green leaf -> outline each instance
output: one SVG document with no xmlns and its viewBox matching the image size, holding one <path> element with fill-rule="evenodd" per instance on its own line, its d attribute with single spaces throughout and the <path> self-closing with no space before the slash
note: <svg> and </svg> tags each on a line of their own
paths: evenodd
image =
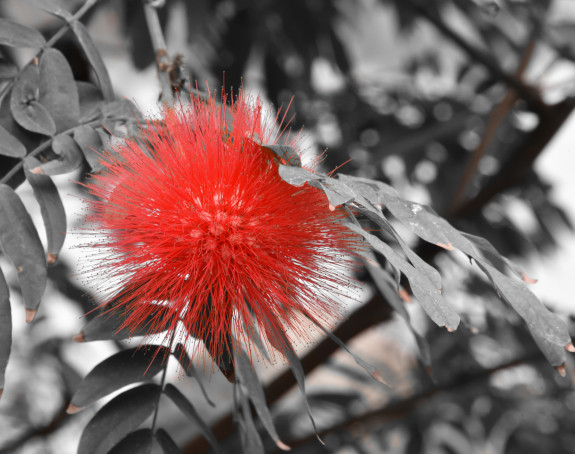
<svg viewBox="0 0 575 454">
<path fill-rule="evenodd" d="M 310 181 L 309 184 L 323 191 L 327 196 L 329 203 L 329 208 L 333 211 L 337 207 L 347 203 L 352 202 L 355 198 L 355 196 L 351 190 L 345 186 L 345 184 L 333 179 L 327 179 L 327 178 L 320 181 Z M 332 180 L 338 184 L 333 184 L 331 180 Z"/>
<path fill-rule="evenodd" d="M 41 33 L 36 30 L 3 18 L 0 18 L 0 45 L 3 45 L 11 47 L 21 47 L 40 48 L 45 45 L 46 42 Z"/>
<path fill-rule="evenodd" d="M 85 428 L 80 439 L 78 454 L 106 454 L 129 433 L 138 427 L 142 422 L 148 418 L 157 406 L 161 390 L 159 386 L 152 384 L 147 384 L 129 390 L 117 396 L 102 408 L 98 412 L 89 422 Z"/>
<path fill-rule="evenodd" d="M 0 126 L 0 155 L 12 157 L 17 158 L 21 158 L 25 156 L 27 151 L 23 144 L 15 137 L 4 128 L 5 127 Z"/>
<path fill-rule="evenodd" d="M 205 422 L 199 415 L 192 404 L 176 387 L 171 384 L 166 384 L 164 391 L 165 395 L 169 397 L 187 417 L 198 425 L 203 435 L 213 448 L 215 452 L 220 453 L 224 452 L 218 442 L 211 430 Z"/>
<path fill-rule="evenodd" d="M 61 134 L 56 136 L 55 136 L 52 142 L 52 150 L 58 155 L 58 159 L 53 159 L 30 169 L 31 173 L 43 175 L 58 175 L 76 170 L 82 165 L 83 159 L 82 152 L 74 140 L 68 134 Z"/>
<path fill-rule="evenodd" d="M 158 428 L 155 433 L 155 437 L 162 450 L 164 454 L 181 454 L 181 451 L 179 447 L 175 442 L 168 432 L 161 428 Z"/>
<path fill-rule="evenodd" d="M 89 405 L 103 397 L 130 384 L 151 379 L 162 370 L 170 350 L 165 347 L 153 345 L 144 345 L 139 347 L 120 351 L 95 366 L 86 377 L 82 380 L 71 401 L 69 412 L 75 412 Z"/>
<path fill-rule="evenodd" d="M 283 165 L 279 165 L 278 169 L 280 177 L 285 181 L 290 184 L 296 186 L 302 186 L 306 183 L 313 180 L 318 180 L 322 179 L 321 175 L 314 174 L 314 173 L 306 169 L 300 167 L 296 167 Z"/>
<path fill-rule="evenodd" d="M 51 136 L 56 132 L 56 124 L 49 111 L 38 100 L 37 86 L 39 78 L 38 68 L 30 64 L 24 71 L 17 80 L 12 90 L 10 98 L 10 108 L 15 121 L 26 130 L 46 135 Z"/>
<path fill-rule="evenodd" d="M 72 71 L 65 57 L 57 49 L 51 48 L 43 52 L 39 67 L 39 102 L 48 109 L 56 124 L 56 132 L 61 132 L 69 129 L 78 124 L 80 117 L 79 97 Z"/>
<path fill-rule="evenodd" d="M 108 71 L 100 54 L 86 28 L 81 22 L 75 20 L 71 22 L 71 26 L 87 58 L 95 73 L 99 83 L 100 88 L 106 100 L 111 101 L 115 98 L 111 80 Z"/>
<path fill-rule="evenodd" d="M 115 310 L 113 309 L 94 318 L 87 323 L 79 334 L 74 339 L 80 342 L 86 342 L 102 340 L 120 340 L 140 336 L 144 336 L 162 333 L 168 329 L 174 318 L 177 318 L 177 314 L 172 308 L 167 306 L 147 303 L 140 303 L 145 306 L 149 306 L 149 309 L 139 309 L 143 312 L 150 313 L 134 330 L 127 326 L 123 326 L 129 314 L 122 309 Z M 165 324 L 158 324 L 162 320 Z"/>
<path fill-rule="evenodd" d="M 98 134 L 94 128 L 83 124 L 74 130 L 74 139 L 82 151 L 85 158 L 93 172 L 97 172 L 103 170 L 104 166 L 101 161 L 102 158 L 100 154 L 103 150 L 103 144 L 99 134 Z"/>
<path fill-rule="evenodd" d="M 17 269 L 20 284 L 26 309 L 26 318 L 28 322 L 32 321 L 36 313 L 46 286 L 47 276 L 46 262 L 42 244 L 31 218 L 20 199 L 11 187 L 3 184 L 0 187 L 0 238 L 4 251 Z"/>
<path fill-rule="evenodd" d="M 151 429 L 146 428 L 135 431 L 129 434 L 118 443 L 108 454 L 150 454 L 153 446 L 153 435 Z"/>
<path fill-rule="evenodd" d="M 5 382 L 5 373 L 11 351 L 12 341 L 12 319 L 9 295 L 9 289 L 1 269 L 0 272 L 0 398 L 2 394 Z"/>
<path fill-rule="evenodd" d="M 246 392 L 254 406 L 259 418 L 270 436 L 279 448 L 283 450 L 291 449 L 281 441 L 274 425 L 272 417 L 266 402 L 262 385 L 252 365 L 250 360 L 242 349 L 236 349 L 235 354 L 235 365 L 240 385 L 246 388 Z"/>
<path fill-rule="evenodd" d="M 29 169 L 38 167 L 41 163 L 33 157 L 29 157 L 25 159 L 25 175 L 33 190 L 36 199 L 40 205 L 42 218 L 45 226 L 47 238 L 47 261 L 49 265 L 55 263 L 65 240 L 67 227 L 66 214 L 64 207 L 56 186 L 49 176 L 32 173 Z"/>
</svg>

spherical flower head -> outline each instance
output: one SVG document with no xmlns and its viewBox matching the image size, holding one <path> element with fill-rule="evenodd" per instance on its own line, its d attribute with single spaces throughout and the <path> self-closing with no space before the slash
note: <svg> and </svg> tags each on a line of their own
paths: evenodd
<svg viewBox="0 0 575 454">
<path fill-rule="evenodd" d="M 95 197 L 88 218 L 105 235 L 103 241 L 90 245 L 105 254 L 94 268 L 108 280 L 111 291 L 104 302 L 121 311 L 125 319 L 123 327 L 136 331 L 180 333 L 203 340 L 215 361 L 232 355 L 238 338 L 251 349 L 254 341 L 254 326 L 258 326 L 262 341 L 282 353 L 295 341 L 310 341 L 310 326 L 315 324 L 329 328 L 340 315 L 342 287 L 354 286 L 349 275 L 359 240 L 343 223 L 345 216 L 340 210 L 331 211 L 325 193 L 311 186 L 294 187 L 281 179 L 277 169 L 281 160 L 261 144 L 277 144 L 282 135 L 277 133 L 278 127 L 265 120 L 260 100 L 247 98 L 241 94 L 229 104 L 193 97 L 190 104 L 165 109 L 162 122 L 148 122 L 139 138 L 132 138 L 106 154 L 105 170 L 92 178 L 87 187 Z M 297 148 L 297 142 L 291 141 L 289 145 Z"/>
</svg>

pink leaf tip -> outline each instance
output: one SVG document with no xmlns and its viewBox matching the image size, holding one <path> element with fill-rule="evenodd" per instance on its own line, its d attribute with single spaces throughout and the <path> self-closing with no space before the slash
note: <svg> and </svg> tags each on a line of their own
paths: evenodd
<svg viewBox="0 0 575 454">
<path fill-rule="evenodd" d="M 31 323 L 34 319 L 37 313 L 37 310 L 26 309 L 25 312 L 25 317 L 26 323 Z"/>
<path fill-rule="evenodd" d="M 76 343 L 81 343 L 85 342 L 85 335 L 83 331 L 82 331 L 73 337 L 73 341 L 78 342 Z"/>
</svg>

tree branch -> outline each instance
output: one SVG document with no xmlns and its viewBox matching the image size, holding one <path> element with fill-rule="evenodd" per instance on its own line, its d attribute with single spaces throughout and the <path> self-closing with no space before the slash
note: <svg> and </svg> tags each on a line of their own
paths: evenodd
<svg viewBox="0 0 575 454">
<path fill-rule="evenodd" d="M 144 9 L 145 17 L 156 58 L 156 63 L 161 90 L 160 101 L 169 102 L 173 101 L 173 92 L 170 79 L 169 71 L 172 65 L 169 55 L 161 26 L 157 12 L 157 8 L 151 4 L 150 0 L 142 0 Z"/>
<path fill-rule="evenodd" d="M 470 44 L 446 24 L 441 18 L 422 3 L 416 0 L 400 0 L 405 5 L 411 7 L 414 12 L 426 19 L 436 27 L 440 32 L 451 40 L 475 61 L 480 63 L 487 68 L 492 75 L 514 89 L 529 105 L 533 111 L 539 112 L 545 109 L 545 105 L 542 100 L 537 89 L 525 84 L 518 78 L 508 74 L 488 55 Z"/>
<path fill-rule="evenodd" d="M 544 360 L 543 355 L 538 350 L 533 350 L 525 354 L 508 362 L 489 369 L 483 369 L 471 374 L 465 374 L 459 375 L 443 384 L 432 386 L 405 399 L 389 403 L 385 406 L 348 419 L 346 421 L 323 430 L 317 434 L 321 437 L 333 433 L 348 429 L 357 424 L 365 424 L 366 421 L 377 419 L 379 424 L 387 423 L 404 417 L 411 413 L 420 405 L 428 399 L 433 397 L 440 393 L 448 391 L 454 391 L 461 387 L 467 386 L 475 382 L 488 379 L 491 375 L 499 371 L 518 366 L 527 362 L 538 361 Z M 316 434 L 312 433 L 301 438 L 286 441 L 291 448 L 299 446 L 316 439 Z"/>
</svg>

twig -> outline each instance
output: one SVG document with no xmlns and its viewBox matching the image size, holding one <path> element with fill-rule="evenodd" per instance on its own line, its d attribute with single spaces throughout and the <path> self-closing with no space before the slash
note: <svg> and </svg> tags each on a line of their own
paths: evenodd
<svg viewBox="0 0 575 454">
<path fill-rule="evenodd" d="M 486 67 L 492 75 L 517 91 L 521 98 L 523 98 L 535 112 L 539 112 L 545 109 L 545 105 L 536 89 L 524 83 L 519 79 L 504 72 L 494 60 L 479 49 L 470 44 L 458 34 L 443 22 L 439 16 L 431 11 L 416 0 L 403 0 L 403 4 L 409 6 L 418 14 L 426 19 L 431 23 L 441 32 L 449 38 L 463 50 L 475 61 L 480 63 Z"/>
<path fill-rule="evenodd" d="M 488 147 L 495 137 L 498 129 L 505 118 L 519 97 L 517 91 L 508 88 L 504 97 L 500 103 L 494 108 L 489 117 L 481 142 L 474 151 L 466 167 L 454 197 L 448 209 L 448 213 L 452 212 L 460 203 L 465 193 L 466 189 L 476 173 L 480 162 Z M 515 73 L 515 77 L 520 80 L 531 58 L 536 43 L 532 39 L 528 45 L 525 52 Z"/>
<path fill-rule="evenodd" d="M 167 48 L 156 7 L 152 6 L 148 0 L 142 0 L 143 4 L 146 21 L 155 53 L 156 59 L 156 63 L 161 91 L 160 100 L 167 102 L 173 102 L 173 94 L 169 72 L 172 65 Z"/>
<path fill-rule="evenodd" d="M 16 76 L 0 90 L 0 99 L 12 88 L 15 82 L 21 74 L 32 62 L 36 61 L 41 53 L 46 49 L 50 48 L 61 38 L 67 33 L 71 23 L 79 20 L 100 0 L 87 0 L 67 22 L 64 26 L 55 33 L 29 62 L 21 68 Z"/>
</svg>

